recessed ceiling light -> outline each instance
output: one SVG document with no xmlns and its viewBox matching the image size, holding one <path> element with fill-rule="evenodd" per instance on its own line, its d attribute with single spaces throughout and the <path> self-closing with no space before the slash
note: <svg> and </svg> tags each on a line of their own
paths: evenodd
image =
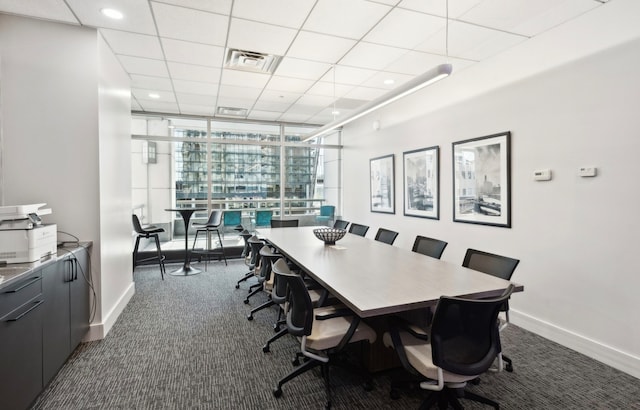
<svg viewBox="0 0 640 410">
<path fill-rule="evenodd" d="M 114 19 L 118 19 L 118 20 L 123 18 L 123 13 L 115 9 L 109 8 L 102 8 L 100 11 L 102 14 L 110 18 Z"/>
<path fill-rule="evenodd" d="M 391 79 L 386 79 L 385 81 L 384 79 L 384 84 L 387 85 L 393 85 L 395 82 L 395 80 Z"/>
<path fill-rule="evenodd" d="M 153 99 L 159 99 L 160 97 L 160 95 L 156 93 L 149 93 L 148 96 Z"/>
</svg>

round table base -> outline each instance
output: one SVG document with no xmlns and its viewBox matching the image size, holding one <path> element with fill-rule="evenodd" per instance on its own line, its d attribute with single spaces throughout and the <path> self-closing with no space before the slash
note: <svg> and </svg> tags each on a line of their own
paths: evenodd
<svg viewBox="0 0 640 410">
<path fill-rule="evenodd" d="M 184 266 L 174 271 L 170 272 L 171 275 L 176 276 L 187 276 L 194 275 L 198 274 L 202 272 L 202 270 L 194 268 L 189 266 L 185 267 Z"/>
</svg>

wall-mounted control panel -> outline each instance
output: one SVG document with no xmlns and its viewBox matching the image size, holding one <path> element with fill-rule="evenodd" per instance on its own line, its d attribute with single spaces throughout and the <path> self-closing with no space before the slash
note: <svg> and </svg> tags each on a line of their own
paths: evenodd
<svg viewBox="0 0 640 410">
<path fill-rule="evenodd" d="M 542 169 L 540 170 L 535 170 L 533 175 L 533 179 L 537 181 L 548 181 L 552 179 L 552 173 L 550 169 Z"/>
<path fill-rule="evenodd" d="M 597 168 L 593 167 L 580 167 L 578 171 L 578 175 L 582 177 L 595 177 L 597 174 Z"/>
</svg>

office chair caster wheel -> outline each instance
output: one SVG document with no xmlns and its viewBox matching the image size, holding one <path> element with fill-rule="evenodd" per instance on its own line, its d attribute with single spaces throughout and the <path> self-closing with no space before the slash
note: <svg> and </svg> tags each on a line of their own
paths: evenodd
<svg viewBox="0 0 640 410">
<path fill-rule="evenodd" d="M 262 349 L 264 353 L 266 353 L 270 352 L 270 348 L 268 344 L 266 345 L 264 345 Z"/>
<path fill-rule="evenodd" d="M 512 364 L 509 363 L 505 365 L 505 370 L 508 372 L 513 372 L 513 368 Z"/>
<path fill-rule="evenodd" d="M 245 305 L 246 304 L 249 304 L 249 299 L 248 298 L 243 301 Z"/>
<path fill-rule="evenodd" d="M 281 388 L 277 388 L 273 390 L 273 393 L 274 397 L 278 398 L 282 396 L 282 392 Z"/>
<path fill-rule="evenodd" d="M 298 365 L 299 367 L 300 363 L 299 358 L 296 357 L 296 358 L 292 360 L 292 365 L 297 367 Z"/>
<path fill-rule="evenodd" d="M 253 317 L 250 313 L 247 317 L 247 320 L 252 321 L 253 319 Z"/>
<path fill-rule="evenodd" d="M 281 330 L 279 325 L 274 325 L 274 332 L 276 332 L 276 333 L 280 331 Z"/>
<path fill-rule="evenodd" d="M 238 285 L 237 283 L 235 286 L 236 289 L 239 289 L 240 287 L 239 283 Z"/>
<path fill-rule="evenodd" d="M 390 398 L 393 400 L 397 400 L 401 398 L 399 391 L 396 389 L 392 389 L 390 392 Z"/>
</svg>

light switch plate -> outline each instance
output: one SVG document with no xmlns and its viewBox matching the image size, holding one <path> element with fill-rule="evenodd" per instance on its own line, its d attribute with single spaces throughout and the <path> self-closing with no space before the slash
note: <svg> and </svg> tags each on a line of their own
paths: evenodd
<svg viewBox="0 0 640 410">
<path fill-rule="evenodd" d="M 547 181 L 552 179 L 552 173 L 550 169 L 542 169 L 540 170 L 535 170 L 534 172 L 533 179 L 537 181 Z"/>
<path fill-rule="evenodd" d="M 580 167 L 579 170 L 579 176 L 584 177 L 595 177 L 597 174 L 597 168 L 593 167 Z"/>
</svg>

